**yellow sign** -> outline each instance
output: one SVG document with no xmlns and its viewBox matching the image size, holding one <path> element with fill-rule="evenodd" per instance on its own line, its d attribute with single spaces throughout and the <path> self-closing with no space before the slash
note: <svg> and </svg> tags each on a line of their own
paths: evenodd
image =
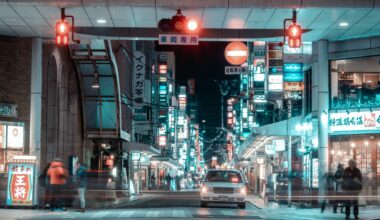
<svg viewBox="0 0 380 220">
<path fill-rule="evenodd" d="M 304 86 L 303 82 L 285 82 L 284 85 L 284 90 L 287 91 L 303 91 L 304 87 Z"/>
</svg>

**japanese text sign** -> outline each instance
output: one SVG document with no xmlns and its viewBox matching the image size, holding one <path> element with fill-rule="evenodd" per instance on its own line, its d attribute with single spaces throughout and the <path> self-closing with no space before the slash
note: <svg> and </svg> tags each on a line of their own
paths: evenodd
<svg viewBox="0 0 380 220">
<path fill-rule="evenodd" d="M 141 108 L 143 106 L 144 94 L 145 69 L 145 55 L 139 51 L 135 51 L 134 53 L 134 57 L 133 62 L 134 62 L 133 73 L 133 96 L 135 101 L 134 105 Z"/>
<path fill-rule="evenodd" d="M 8 168 L 8 185 L 6 205 L 11 206 L 33 206 L 34 186 L 34 164 L 26 163 L 9 163 Z"/>
<path fill-rule="evenodd" d="M 380 111 L 365 111 L 361 112 L 348 112 L 350 113 L 345 112 L 331 113 L 329 115 L 329 133 L 340 132 L 344 132 L 367 131 L 376 131 L 380 132 Z"/>
<path fill-rule="evenodd" d="M 234 66 L 226 66 L 225 69 L 225 74 L 228 75 L 237 75 L 244 74 L 244 75 L 248 74 L 248 67 Z"/>
<path fill-rule="evenodd" d="M 199 43 L 199 36 L 197 35 L 184 35 L 166 34 L 160 34 L 159 37 L 159 45 L 198 45 Z"/>
</svg>

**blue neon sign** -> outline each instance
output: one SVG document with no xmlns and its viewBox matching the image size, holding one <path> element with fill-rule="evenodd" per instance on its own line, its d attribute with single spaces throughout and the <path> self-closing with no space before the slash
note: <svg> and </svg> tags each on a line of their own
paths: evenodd
<svg viewBox="0 0 380 220">
<path fill-rule="evenodd" d="M 284 66 L 283 70 L 284 74 L 285 72 L 290 73 L 297 73 L 302 72 L 302 63 L 285 63 Z"/>
<path fill-rule="evenodd" d="M 283 76 L 283 81 L 286 82 L 302 82 L 304 77 L 303 78 L 303 73 L 301 72 L 297 72 L 293 73 L 284 73 Z"/>
</svg>

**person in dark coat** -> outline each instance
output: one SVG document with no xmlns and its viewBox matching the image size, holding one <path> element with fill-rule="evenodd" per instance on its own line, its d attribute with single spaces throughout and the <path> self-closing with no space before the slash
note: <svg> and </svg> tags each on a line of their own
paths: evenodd
<svg viewBox="0 0 380 220">
<path fill-rule="evenodd" d="M 78 193 L 78 195 L 80 203 L 80 209 L 77 211 L 84 212 L 85 210 L 85 194 L 87 186 L 87 169 L 84 165 L 79 162 L 77 164 L 76 177 L 76 181 Z"/>
<path fill-rule="evenodd" d="M 344 201 L 342 200 L 343 192 L 343 175 L 344 169 L 343 164 L 338 164 L 337 170 L 334 175 L 336 186 L 335 184 L 335 189 L 336 201 L 335 201 L 333 209 L 334 213 L 337 213 L 337 210 L 339 203 L 343 203 Z M 341 209 L 341 214 L 343 211 L 343 206 Z"/>
<path fill-rule="evenodd" d="M 42 171 L 39 177 L 38 178 L 38 182 L 40 186 L 44 188 L 44 204 L 43 204 L 45 208 L 50 208 L 50 202 L 51 204 L 50 195 L 51 197 L 50 192 L 49 180 L 47 176 L 47 172 L 50 167 L 50 163 L 51 165 L 50 161 Z"/>
<path fill-rule="evenodd" d="M 356 161 L 352 159 L 350 160 L 349 161 L 349 166 L 344 170 L 343 175 L 343 188 L 347 197 L 345 204 L 346 219 L 350 219 L 350 206 L 353 205 L 353 211 L 355 218 L 355 219 L 359 219 L 358 214 L 359 216 L 358 195 L 362 188 L 362 176 L 361 172 L 356 166 Z"/>
</svg>

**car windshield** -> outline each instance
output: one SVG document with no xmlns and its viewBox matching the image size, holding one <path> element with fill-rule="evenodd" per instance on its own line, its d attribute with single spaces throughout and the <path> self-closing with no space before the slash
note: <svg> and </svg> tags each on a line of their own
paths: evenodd
<svg viewBox="0 0 380 220">
<path fill-rule="evenodd" d="M 227 182 L 238 183 L 242 183 L 242 179 L 240 173 L 239 173 L 235 171 L 209 171 L 206 176 L 205 178 L 205 182 Z"/>
</svg>

